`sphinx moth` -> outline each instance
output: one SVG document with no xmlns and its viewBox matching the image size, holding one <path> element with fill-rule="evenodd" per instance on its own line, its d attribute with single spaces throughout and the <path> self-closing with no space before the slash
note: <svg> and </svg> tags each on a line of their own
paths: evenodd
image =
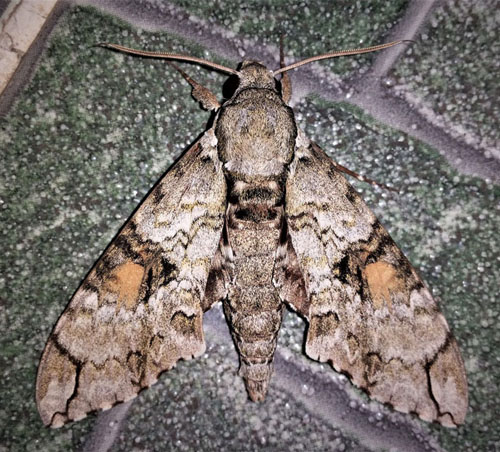
<svg viewBox="0 0 500 452">
<path fill-rule="evenodd" d="M 329 363 L 374 399 L 389 404 L 398 411 L 416 413 L 420 418 L 452 427 L 463 423 L 467 407 L 467 380 L 459 349 L 437 304 L 414 269 L 363 201 L 342 175 L 342 169 L 299 130 L 289 105 L 290 84 L 285 72 L 311 60 L 383 49 L 391 44 L 328 54 L 285 67 L 273 72 L 258 62 L 244 61 L 237 71 L 191 57 L 131 50 L 114 44 L 105 46 L 140 55 L 189 60 L 237 75 L 240 82 L 232 97 L 220 105 L 215 96 L 175 66 L 193 87 L 193 96 L 216 115 L 213 124 L 160 181 L 102 255 L 71 300 L 48 339 L 38 370 L 35 399 L 44 424 L 56 427 L 131 398 L 157 381 L 159 374 L 174 367 L 178 360 L 198 357 L 205 349 L 202 325 L 203 313 L 221 300 L 240 359 L 240 370 L 251 401 L 265 400 L 283 311 L 286 305 L 308 321 L 305 353 L 312 359 Z"/>
</svg>

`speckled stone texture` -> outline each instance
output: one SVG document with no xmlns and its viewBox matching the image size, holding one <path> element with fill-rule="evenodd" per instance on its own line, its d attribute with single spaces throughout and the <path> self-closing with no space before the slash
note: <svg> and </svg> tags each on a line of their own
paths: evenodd
<svg viewBox="0 0 500 452">
<path fill-rule="evenodd" d="M 0 121 L 0 207 L 1 211 L 0 308 L 0 371 L 3 379 L 0 391 L 0 450 L 75 450 L 151 451 L 178 450 L 318 450 L 485 451 L 499 449 L 496 413 L 500 400 L 498 305 L 500 231 L 498 137 L 498 28 L 493 22 L 494 1 L 441 1 L 420 18 L 417 2 L 342 2 L 326 6 L 326 2 L 235 2 L 206 6 L 186 1 L 100 1 L 101 10 L 71 5 L 57 22 L 36 68 L 26 77 L 25 86 Z M 274 68 L 278 63 L 277 43 L 283 31 L 289 62 L 330 50 L 375 44 L 401 37 L 415 40 L 380 77 L 373 68 L 382 67 L 391 54 L 365 55 L 316 64 L 293 72 L 293 105 L 300 127 L 344 166 L 399 189 L 399 194 L 352 182 L 432 289 L 460 345 L 468 373 L 470 404 L 465 426 L 454 430 L 427 424 L 370 401 L 328 366 L 309 361 L 302 352 L 305 322 L 288 312 L 279 337 L 275 372 L 265 404 L 249 403 L 242 380 L 236 375 L 237 357 L 220 309 L 205 315 L 207 352 L 197 360 L 181 363 L 130 405 L 54 430 L 44 429 L 33 402 L 37 363 L 49 332 L 83 277 L 156 180 L 205 128 L 209 117 L 193 100 L 186 82 L 162 61 L 131 57 L 92 46 L 101 40 L 142 48 L 192 54 L 233 67 L 243 58 L 257 58 Z M 187 63 L 183 69 L 222 98 L 226 76 Z M 422 22 L 409 37 L 398 24 L 418 18 Z"/>
</svg>

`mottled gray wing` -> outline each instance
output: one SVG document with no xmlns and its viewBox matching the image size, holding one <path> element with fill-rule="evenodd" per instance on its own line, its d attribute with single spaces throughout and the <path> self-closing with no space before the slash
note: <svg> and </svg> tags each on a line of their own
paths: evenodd
<svg viewBox="0 0 500 452">
<path fill-rule="evenodd" d="M 409 262 L 356 192 L 334 167 L 331 161 L 317 145 L 313 143 L 298 150 L 287 182 L 285 207 L 288 232 L 278 256 L 275 279 L 283 298 L 309 321 L 305 352 L 312 358 L 324 362 L 330 362 L 335 369 L 346 374 L 354 384 L 365 390 L 372 398 L 389 404 L 399 411 L 416 413 L 423 419 L 453 426 L 463 423 L 467 407 L 467 385 L 464 367 L 458 347 L 437 304 Z"/>
<path fill-rule="evenodd" d="M 172 368 L 179 359 L 189 359 L 203 353 L 205 349 L 202 327 L 202 312 L 210 306 L 204 305 L 203 298 L 211 263 L 219 244 L 226 205 L 226 185 L 214 144 L 212 131 L 208 131 L 161 180 L 101 257 L 73 297 L 50 336 L 39 365 L 36 388 L 37 405 L 43 422 L 53 428 L 83 417 L 90 411 L 109 408 L 116 403 L 133 398 L 141 389 L 154 383 L 162 371 Z"/>
</svg>

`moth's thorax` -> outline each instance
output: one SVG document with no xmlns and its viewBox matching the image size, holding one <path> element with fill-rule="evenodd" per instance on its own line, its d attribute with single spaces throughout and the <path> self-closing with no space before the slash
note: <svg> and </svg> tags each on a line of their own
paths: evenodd
<svg viewBox="0 0 500 452">
<path fill-rule="evenodd" d="M 218 156 L 223 163 L 226 174 L 232 178 L 248 180 L 254 177 L 265 177 L 276 178 L 283 174 L 287 165 L 291 162 L 293 157 L 297 132 L 293 112 L 283 101 L 278 93 L 273 89 L 249 87 L 236 93 L 234 97 L 224 104 L 218 118 L 215 132 L 218 140 Z"/>
</svg>

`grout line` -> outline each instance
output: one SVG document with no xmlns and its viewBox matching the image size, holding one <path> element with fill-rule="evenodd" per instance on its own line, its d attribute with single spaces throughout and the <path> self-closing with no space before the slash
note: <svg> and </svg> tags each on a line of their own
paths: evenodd
<svg viewBox="0 0 500 452">
<path fill-rule="evenodd" d="M 307 371 L 299 357 L 278 345 L 274 358 L 274 371 L 271 381 L 271 390 L 287 393 L 289 397 L 305 407 L 309 413 L 333 429 L 338 428 L 358 439 L 361 445 L 370 450 L 404 450 L 408 452 L 417 452 L 426 451 L 443 452 L 432 436 L 425 432 L 420 423 L 400 413 L 389 411 L 380 421 L 372 422 L 372 412 L 369 407 L 363 409 L 351 405 L 352 400 L 349 396 L 350 383 L 345 386 L 330 378 L 336 374 L 331 367 L 323 363 L 325 373 L 309 368 Z M 232 343 L 229 327 L 222 312 L 221 305 L 217 304 L 204 314 L 203 321 L 207 343 L 220 345 Z M 302 392 L 305 384 L 313 392 Z M 378 406 L 379 402 L 374 401 L 373 405 Z M 288 311 L 286 315 L 295 315 Z M 382 408 L 376 407 L 377 413 Z"/>
<path fill-rule="evenodd" d="M 459 137 L 452 137 L 449 131 L 425 117 L 422 112 L 408 111 L 416 106 L 411 103 L 407 103 L 392 92 L 379 86 L 375 87 L 371 84 L 373 90 L 367 98 L 366 93 L 359 92 L 349 99 L 345 95 L 353 89 L 352 82 L 342 83 L 331 73 L 321 85 L 317 84 L 318 75 L 311 68 L 294 75 L 294 91 L 293 102 L 307 94 L 315 93 L 327 100 L 348 102 L 364 109 L 378 120 L 390 126 L 400 130 L 436 148 L 460 172 L 496 181 L 500 180 L 498 170 L 500 163 L 485 152 L 487 149 L 477 148 Z M 11 0 L 0 20 L 0 95 L 5 89 L 3 103 L 9 106 L 9 101 L 6 86 L 16 82 L 15 72 L 22 69 L 28 48 L 36 46 L 36 39 L 58 0 Z M 167 3 L 169 11 L 164 11 L 153 21 L 149 14 L 139 17 L 133 15 L 132 5 L 125 6 L 114 0 L 72 0 L 68 2 L 59 1 L 59 5 L 66 4 L 91 5 L 132 24 L 146 28 L 167 30 L 198 42 L 203 35 L 204 26 L 198 23 L 188 28 L 189 18 L 182 10 Z M 238 37 L 229 40 L 218 27 L 212 27 L 212 32 L 202 40 L 201 44 L 222 56 L 233 60 L 242 59 L 238 52 Z M 436 0 L 432 0 L 426 5 L 410 5 L 411 15 L 407 13 L 393 31 L 395 33 L 403 27 L 413 34 L 425 24 L 430 12 L 436 5 Z M 405 49 L 401 48 L 378 58 L 368 73 L 370 75 L 386 73 Z M 246 53 L 251 56 L 256 53 L 268 64 L 273 60 L 271 49 L 262 47 L 255 43 L 245 47 Z M 389 99 L 392 101 L 390 107 L 384 103 Z M 406 118 L 402 123 L 394 118 Z M 30 54 L 37 51 L 32 48 Z M 323 88 L 318 92 L 318 85 Z"/>
<path fill-rule="evenodd" d="M 407 8 L 404 14 L 390 32 L 389 36 L 387 36 L 387 40 L 390 41 L 401 39 L 418 40 L 419 36 L 419 32 L 426 24 L 429 17 L 437 5 L 437 0 L 428 0 L 419 2 L 411 2 Z M 393 68 L 397 61 L 408 50 L 408 44 L 393 47 L 377 54 L 373 63 L 370 69 L 362 78 L 364 79 L 376 77 L 381 78 L 386 77 Z"/>
<path fill-rule="evenodd" d="M 134 399 L 121 403 L 115 406 L 110 410 L 99 413 L 96 421 L 91 431 L 86 437 L 85 441 L 80 450 L 80 452 L 107 452 L 112 448 L 121 430 L 123 425 L 126 421 L 127 415 L 135 399 Z"/>
<path fill-rule="evenodd" d="M 402 53 L 406 52 L 407 47 L 403 45 L 384 51 L 389 53 L 376 59 L 374 65 L 362 79 L 368 85 L 360 92 L 357 87 L 355 73 L 352 79 L 343 81 L 335 74 L 319 69 L 313 65 L 296 71 L 292 76 L 293 91 L 292 106 L 307 95 L 314 94 L 328 101 L 343 102 L 359 107 L 380 122 L 405 133 L 436 149 L 447 161 L 453 167 L 461 173 L 490 180 L 497 183 L 500 181 L 500 162 L 489 149 L 469 144 L 473 138 L 466 139 L 451 132 L 449 128 L 438 123 L 417 105 L 406 100 L 394 88 L 390 89 L 381 85 L 377 74 L 383 74 L 390 70 Z M 138 26 L 151 30 L 164 30 L 194 41 L 223 57 L 232 60 L 241 60 L 242 56 L 237 49 L 244 49 L 245 57 L 256 58 L 268 65 L 276 61 L 277 49 L 273 53 L 273 46 L 261 46 L 258 41 L 247 42 L 238 35 L 229 38 L 220 27 L 211 25 L 209 30 L 202 20 L 193 22 L 184 10 L 166 1 L 162 8 L 146 11 L 139 17 L 135 11 L 133 3 L 122 4 L 119 0 L 72 0 L 75 4 L 90 5 L 109 14 L 114 15 L 134 26 Z M 425 2 L 411 2 L 401 21 L 395 25 L 391 35 L 392 39 L 401 38 L 402 30 L 407 30 L 410 36 L 417 38 L 418 31 L 425 27 L 431 13 L 441 0 L 425 0 Z"/>
<path fill-rule="evenodd" d="M 22 59 L 35 40 L 58 0 L 12 0 L 5 10 L 0 19 L 0 95 L 5 90 L 20 64 Z"/>
</svg>

